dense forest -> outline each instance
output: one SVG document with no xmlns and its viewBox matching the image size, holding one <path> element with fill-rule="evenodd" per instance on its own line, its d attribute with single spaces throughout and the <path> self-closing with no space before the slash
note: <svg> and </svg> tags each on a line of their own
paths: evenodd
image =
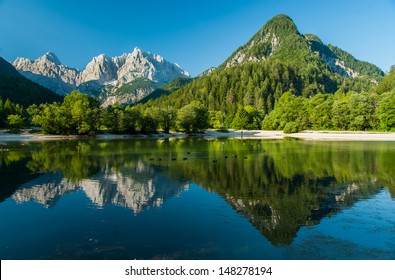
<svg viewBox="0 0 395 280">
<path fill-rule="evenodd" d="M 254 129 L 283 130 L 288 133 L 296 132 L 304 129 L 323 130 L 368 130 L 395 131 L 395 66 L 383 79 L 379 85 L 369 91 L 360 92 L 339 90 L 333 94 L 325 93 L 319 93 L 312 96 L 297 95 L 290 91 L 280 94 L 271 111 L 264 106 L 265 102 L 259 94 L 250 96 L 254 101 L 245 105 L 240 105 L 233 107 L 214 99 L 222 110 L 214 110 L 217 106 L 206 106 L 206 100 L 182 98 L 167 99 L 171 103 L 156 101 L 134 106 L 123 107 L 116 104 L 106 108 L 102 108 L 97 100 L 84 94 L 75 91 L 65 97 L 63 102 L 57 102 L 49 104 L 31 105 L 25 110 L 21 105 L 0 99 L 0 127 L 6 127 L 15 129 L 27 126 L 34 125 L 42 127 L 44 133 L 53 134 L 64 134 L 93 135 L 102 130 L 106 130 L 113 133 L 152 133 L 161 130 L 167 133 L 171 130 L 190 132 L 195 132 L 210 128 L 221 130 L 234 129 Z M 215 75 L 209 79 L 214 79 Z"/>
<path fill-rule="evenodd" d="M 5 103 L 9 98 L 10 102 L 19 104 L 21 106 L 28 106 L 32 104 L 38 104 L 46 102 L 50 102 L 61 101 L 62 97 L 56 94 L 50 90 L 31 81 L 23 76 L 9 63 L 0 56 L 0 97 Z"/>
<path fill-rule="evenodd" d="M 0 128 L 6 128 L 4 127 L 13 128 L 19 128 L 24 126 L 28 123 L 26 121 L 27 113 L 23 107 L 23 106 L 13 103 L 8 99 L 4 102 L 0 95 Z"/>
</svg>

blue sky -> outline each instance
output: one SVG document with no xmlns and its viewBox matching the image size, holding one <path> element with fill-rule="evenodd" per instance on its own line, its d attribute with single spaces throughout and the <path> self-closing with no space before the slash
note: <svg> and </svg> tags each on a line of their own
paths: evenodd
<svg viewBox="0 0 395 280">
<path fill-rule="evenodd" d="M 263 0 L 177 0 L 155 1 L 114 0 L 110 1 L 98 0 L 94 1 L 80 0 L 57 1 L 49 0 L 0 0 L 0 55 L 10 62 L 19 56 L 35 59 L 48 51 L 53 51 L 65 65 L 83 69 L 94 56 L 104 53 L 113 56 L 132 51 L 135 45 L 149 52 L 160 54 L 168 60 L 177 63 L 194 76 L 212 66 L 218 66 L 236 49 L 245 43 L 272 17 L 281 13 L 289 15 L 295 22 L 301 33 L 313 33 L 320 37 L 323 42 L 335 45 L 351 53 L 358 59 L 374 63 L 385 71 L 395 64 L 395 0 L 333 0 L 329 1 Z"/>
</svg>

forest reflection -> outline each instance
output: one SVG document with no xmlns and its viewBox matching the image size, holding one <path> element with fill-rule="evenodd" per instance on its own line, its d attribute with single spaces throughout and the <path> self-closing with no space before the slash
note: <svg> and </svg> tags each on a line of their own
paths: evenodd
<svg viewBox="0 0 395 280">
<path fill-rule="evenodd" d="M 369 198 L 385 187 L 395 196 L 395 147 L 387 142 L 310 142 L 291 139 L 283 140 L 258 140 L 218 139 L 210 141 L 200 138 L 168 140 L 132 139 L 117 140 L 51 141 L 23 144 L 3 144 L 0 156 L 0 202 L 10 197 L 19 202 L 34 200 L 48 207 L 54 207 L 58 199 L 64 194 L 82 189 L 94 204 L 101 207 L 111 203 L 129 208 L 136 214 L 151 206 L 160 207 L 168 197 L 178 196 L 192 181 L 211 192 L 217 193 L 237 211 L 244 216 L 274 245 L 289 245 L 301 227 L 319 223 L 321 219 L 353 205 L 357 200 Z"/>
</svg>

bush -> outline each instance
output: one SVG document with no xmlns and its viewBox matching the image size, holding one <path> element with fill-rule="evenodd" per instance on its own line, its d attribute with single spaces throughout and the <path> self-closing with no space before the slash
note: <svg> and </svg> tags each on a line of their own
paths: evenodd
<svg viewBox="0 0 395 280">
<path fill-rule="evenodd" d="M 14 129 L 18 129 L 22 128 L 25 124 L 25 120 L 22 116 L 14 114 L 10 115 L 8 115 L 7 120 L 7 124 L 10 128 Z"/>
<path fill-rule="evenodd" d="M 294 133 L 296 133 L 304 129 L 302 128 L 304 127 L 300 126 L 297 122 L 289 122 L 289 124 L 288 122 L 284 128 L 283 132 L 287 134 Z"/>
</svg>

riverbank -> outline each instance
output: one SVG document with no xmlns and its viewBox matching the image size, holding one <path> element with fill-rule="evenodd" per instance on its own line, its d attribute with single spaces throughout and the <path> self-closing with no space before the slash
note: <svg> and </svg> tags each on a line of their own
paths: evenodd
<svg viewBox="0 0 395 280">
<path fill-rule="evenodd" d="M 17 134 L 2 130 L 0 133 L 0 141 L 4 142 L 25 141 L 36 141 L 59 140 L 92 139 L 101 139 L 105 140 L 133 138 L 144 138 L 163 139 L 176 138 L 199 137 L 207 139 L 225 138 L 248 139 L 276 139 L 293 138 L 305 140 L 326 141 L 395 141 L 395 133 L 391 132 L 378 132 L 344 131 L 312 131 L 308 130 L 297 133 L 290 134 L 286 134 L 281 131 L 247 130 L 230 130 L 227 132 L 221 132 L 214 130 L 207 130 L 203 133 L 188 134 L 176 132 L 170 133 L 169 134 L 161 133 L 145 135 L 139 134 L 133 135 L 129 135 L 107 134 L 109 133 L 100 134 L 94 137 L 70 135 L 47 135 L 30 133 L 29 130 L 24 130 Z"/>
<path fill-rule="evenodd" d="M 276 139 L 293 138 L 305 140 L 340 141 L 395 141 L 395 133 L 391 132 L 348 131 L 312 131 L 308 130 L 297 133 L 290 134 L 286 134 L 281 131 L 270 131 L 258 130 L 244 131 L 246 130 L 229 131 L 228 133 L 224 133 L 211 130 L 207 130 L 204 137 L 213 138 L 218 138 L 222 137 L 250 139 Z"/>
</svg>

